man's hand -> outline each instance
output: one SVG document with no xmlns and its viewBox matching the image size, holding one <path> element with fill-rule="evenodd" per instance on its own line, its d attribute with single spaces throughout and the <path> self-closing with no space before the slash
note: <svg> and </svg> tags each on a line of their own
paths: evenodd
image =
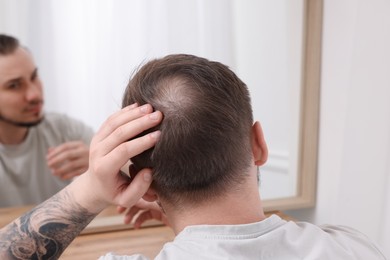
<svg viewBox="0 0 390 260">
<path fill-rule="evenodd" d="M 124 219 L 125 224 L 129 224 L 129 223 L 133 222 L 135 230 L 136 229 L 140 228 L 145 221 L 154 219 L 162 222 L 169 227 L 169 223 L 165 214 L 160 206 L 155 202 L 148 202 L 142 199 L 141 199 L 132 207 L 127 210 L 125 207 L 117 207 L 118 213 L 122 213 L 126 211 Z"/>
<path fill-rule="evenodd" d="M 88 169 L 89 155 L 89 147 L 81 141 L 70 141 L 62 144 L 56 147 L 50 148 L 46 157 L 48 167 L 52 170 L 53 174 L 64 180 L 69 179 L 82 174 Z"/>
<path fill-rule="evenodd" d="M 140 107 L 133 105 L 122 110 L 112 115 L 102 126 L 92 140 L 90 147 L 90 154 L 89 167 L 88 171 L 75 180 L 76 184 L 71 187 L 81 200 L 79 203 L 92 211 L 99 210 L 111 204 L 122 206 L 132 206 L 142 197 L 149 187 L 152 181 L 151 169 L 143 169 L 132 179 L 120 172 L 120 168 L 128 162 L 129 158 L 133 157 L 153 147 L 158 140 L 161 132 L 157 131 L 132 139 L 144 131 L 157 125 L 162 121 L 162 113 L 158 111 L 153 112 L 153 108 L 149 105 L 144 105 Z"/>
</svg>

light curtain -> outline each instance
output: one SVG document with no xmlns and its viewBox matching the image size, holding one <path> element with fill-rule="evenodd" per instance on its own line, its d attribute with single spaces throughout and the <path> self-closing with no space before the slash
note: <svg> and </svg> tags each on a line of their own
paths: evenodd
<svg viewBox="0 0 390 260">
<path fill-rule="evenodd" d="M 191 0 L 187 1 L 175 0 L 81 0 L 62 0 L 58 1 L 42 0 L 37 1 L 15 0 L 1 0 L 0 5 L 0 29 L 2 33 L 9 33 L 19 38 L 32 52 L 37 62 L 44 85 L 46 100 L 46 110 L 62 112 L 86 122 L 96 130 L 108 115 L 120 108 L 122 95 L 130 75 L 139 64 L 150 59 L 173 53 L 191 53 L 220 61 L 234 67 L 230 2 L 226 0 Z"/>
</svg>

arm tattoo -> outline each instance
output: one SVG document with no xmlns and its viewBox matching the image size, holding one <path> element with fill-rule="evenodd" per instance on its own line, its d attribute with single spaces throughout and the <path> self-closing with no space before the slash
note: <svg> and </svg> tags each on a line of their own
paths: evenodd
<svg viewBox="0 0 390 260">
<path fill-rule="evenodd" d="M 22 216 L 7 226 L 0 230 L 0 259 L 58 259 L 65 249 L 73 240 L 88 224 L 97 214 L 92 214 L 76 202 L 66 189 L 59 193 Z"/>
</svg>

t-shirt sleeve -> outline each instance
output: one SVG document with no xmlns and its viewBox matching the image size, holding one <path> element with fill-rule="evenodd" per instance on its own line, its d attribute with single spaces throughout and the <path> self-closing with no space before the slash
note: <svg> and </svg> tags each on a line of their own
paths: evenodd
<svg viewBox="0 0 390 260">
<path fill-rule="evenodd" d="M 332 236 L 335 240 L 339 241 L 340 245 L 341 245 L 347 249 L 353 248 L 355 249 L 350 251 L 358 251 L 360 257 L 363 257 L 360 259 L 381 259 L 385 260 L 387 259 L 382 253 L 383 251 L 372 241 L 364 234 L 350 227 L 342 226 L 324 225 L 319 226 L 327 233 Z M 364 258 L 364 256 L 371 257 L 369 258 Z"/>
<path fill-rule="evenodd" d="M 82 141 L 87 145 L 89 145 L 91 141 L 94 134 L 94 133 L 93 129 L 84 123 L 79 120 L 70 117 L 66 115 L 62 115 L 56 118 L 58 124 L 61 128 L 61 133 L 63 134 L 63 138 L 64 138 L 63 142 L 72 141 Z"/>
</svg>

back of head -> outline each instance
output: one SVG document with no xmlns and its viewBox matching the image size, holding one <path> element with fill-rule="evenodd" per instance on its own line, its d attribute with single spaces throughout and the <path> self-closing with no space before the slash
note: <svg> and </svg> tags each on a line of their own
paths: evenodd
<svg viewBox="0 0 390 260">
<path fill-rule="evenodd" d="M 12 54 L 19 46 L 19 40 L 11 36 L 3 34 L 0 34 L 0 55 L 5 55 Z"/>
<path fill-rule="evenodd" d="M 163 122 L 156 128 L 162 129 L 160 140 L 155 147 L 131 159 L 137 169 L 148 167 L 153 169 L 153 186 L 161 198 L 168 202 L 179 206 L 183 203 L 200 203 L 206 199 L 218 196 L 234 188 L 246 177 L 246 172 L 251 162 L 250 135 L 253 122 L 249 93 L 245 84 L 225 65 L 202 58 L 190 55 L 178 54 L 150 61 L 140 68 L 130 81 L 124 94 L 123 107 L 136 102 L 140 105 L 148 103 L 164 114 Z"/>
</svg>

